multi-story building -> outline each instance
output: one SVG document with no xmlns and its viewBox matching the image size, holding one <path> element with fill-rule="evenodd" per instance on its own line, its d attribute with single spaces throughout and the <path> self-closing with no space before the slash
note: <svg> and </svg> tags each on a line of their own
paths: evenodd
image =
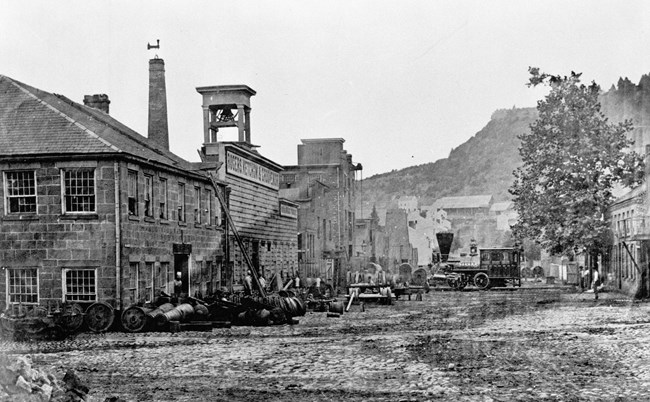
<svg viewBox="0 0 650 402">
<path fill-rule="evenodd" d="M 56 302 L 73 302 L 84 304 L 101 301 L 119 309 L 154 298 L 159 291 L 172 292 L 172 282 L 176 272 L 181 272 L 184 294 L 209 293 L 220 285 L 221 275 L 223 230 L 220 225 L 220 208 L 215 196 L 215 188 L 200 169 L 205 166 L 185 161 L 168 150 L 164 95 L 150 102 L 151 138 L 145 138 L 108 115 L 108 96 L 87 96 L 83 105 L 62 96 L 37 89 L 7 77 L 0 76 L 0 168 L 3 184 L 0 189 L 2 210 L 0 241 L 0 257 L 3 273 L 0 277 L 0 299 L 8 304 L 43 305 Z M 151 78 L 150 87 L 160 93 L 161 74 L 164 70 L 162 59 L 155 59 L 150 62 Z"/>
<path fill-rule="evenodd" d="M 650 296 L 650 289 L 649 268 L 647 262 L 650 255 L 650 217 L 648 213 L 649 199 L 648 201 L 647 180 L 643 184 L 617 199 L 608 210 L 608 218 L 611 224 L 612 235 L 612 243 L 607 252 L 600 256 L 602 260 L 600 274 L 603 278 L 606 286 L 640 298 Z M 597 256 L 593 256 L 591 261 L 587 258 L 586 267 L 593 267 L 597 261 Z M 646 177 L 650 172 L 649 161 L 646 156 Z"/>
<path fill-rule="evenodd" d="M 297 205 L 278 196 L 280 166 L 259 154 L 250 142 L 250 97 L 255 92 L 244 86 L 202 87 L 205 126 L 202 163 L 189 162 L 170 152 L 163 59 L 150 59 L 149 128 L 148 137 L 140 135 L 109 115 L 107 95 L 85 96 L 84 105 L 0 75 L 0 172 L 3 184 L 0 188 L 1 215 L 0 220 L 0 300 L 7 304 L 42 305 L 64 302 L 84 303 L 103 302 L 119 310 L 154 298 L 162 291 L 172 294 L 174 277 L 181 275 L 183 294 L 194 295 L 210 293 L 221 287 L 231 287 L 243 274 L 245 264 L 241 251 L 232 238 L 233 229 L 224 217 L 218 194 L 224 195 L 230 209 L 233 223 L 255 268 L 269 276 L 297 269 Z M 227 142 L 217 141 L 216 129 L 228 127 L 239 129 L 239 141 Z"/>
<path fill-rule="evenodd" d="M 313 258 L 306 263 L 325 268 L 325 272 L 320 272 L 324 277 L 332 279 L 335 286 L 341 285 L 349 268 L 350 259 L 354 252 L 355 192 L 356 172 L 362 169 L 361 164 L 353 164 L 352 157 L 343 147 L 344 138 L 323 138 L 319 139 L 301 139 L 302 144 L 298 145 L 298 165 L 286 166 L 281 178 L 281 188 L 311 188 L 316 180 L 328 188 L 322 190 L 322 197 L 311 196 L 308 209 L 316 211 L 316 206 L 310 207 L 315 203 L 324 203 L 323 207 L 318 207 L 319 213 L 328 214 L 299 221 L 299 232 L 306 236 L 315 231 L 321 231 L 322 253 L 313 253 Z M 309 255 L 310 251 L 306 250 L 305 255 Z"/>
<path fill-rule="evenodd" d="M 227 187 L 227 202 L 235 228 L 243 240 L 243 244 L 257 272 L 276 284 L 296 275 L 298 268 L 298 239 L 297 234 L 298 204 L 279 196 L 281 166 L 260 154 L 251 141 L 250 98 L 257 93 L 246 85 L 224 85 L 196 88 L 202 96 L 204 123 L 204 143 L 201 149 L 202 160 L 217 163 L 216 179 Z M 234 238 L 230 236 L 225 249 L 227 265 L 226 274 L 229 283 L 240 283 L 248 268 L 244 255 Z M 235 130 L 237 141 L 221 141 L 218 135 L 220 131 Z"/>
</svg>

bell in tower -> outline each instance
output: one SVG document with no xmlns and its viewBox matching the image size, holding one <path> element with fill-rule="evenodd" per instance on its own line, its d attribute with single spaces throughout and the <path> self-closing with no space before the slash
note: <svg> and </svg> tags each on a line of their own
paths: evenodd
<svg viewBox="0 0 650 402">
<path fill-rule="evenodd" d="M 204 125 L 204 147 L 209 148 L 211 144 L 217 144 L 217 135 L 220 129 L 231 127 L 237 128 L 237 142 L 248 147 L 252 147 L 250 131 L 250 98 L 256 94 L 254 90 L 245 85 L 224 85 L 220 86 L 199 87 L 195 89 L 202 95 L 203 100 L 202 104 Z"/>
</svg>

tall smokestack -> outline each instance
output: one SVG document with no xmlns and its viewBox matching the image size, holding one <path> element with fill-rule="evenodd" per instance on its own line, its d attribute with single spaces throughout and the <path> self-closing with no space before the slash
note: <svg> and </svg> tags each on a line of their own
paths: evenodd
<svg viewBox="0 0 650 402">
<path fill-rule="evenodd" d="M 153 140 L 159 145 L 169 151 L 169 141 L 167 111 L 165 75 L 164 72 L 164 60 L 157 58 L 149 60 L 149 106 L 148 129 L 148 138 Z"/>
</svg>

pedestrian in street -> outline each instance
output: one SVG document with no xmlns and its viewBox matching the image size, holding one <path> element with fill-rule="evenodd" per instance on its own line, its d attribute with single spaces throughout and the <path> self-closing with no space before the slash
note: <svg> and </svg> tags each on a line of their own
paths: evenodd
<svg viewBox="0 0 650 402">
<path fill-rule="evenodd" d="M 595 299 L 596 300 L 598 300 L 598 288 L 601 284 L 599 271 L 597 266 L 593 268 L 592 279 L 592 285 L 594 293 Z"/>
<path fill-rule="evenodd" d="M 296 275 L 294 281 L 294 285 L 296 289 L 300 289 L 301 284 L 301 280 L 299 276 L 300 275 Z"/>
</svg>

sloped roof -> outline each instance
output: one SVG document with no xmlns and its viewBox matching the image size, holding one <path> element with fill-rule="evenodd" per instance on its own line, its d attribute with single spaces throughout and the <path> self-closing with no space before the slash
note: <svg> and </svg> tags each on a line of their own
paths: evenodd
<svg viewBox="0 0 650 402">
<path fill-rule="evenodd" d="M 434 205 L 438 208 L 443 208 L 441 209 L 450 208 L 458 209 L 463 208 L 490 208 L 492 201 L 492 195 L 477 195 L 475 196 L 467 196 L 449 197 L 445 197 L 438 199 Z"/>
<path fill-rule="evenodd" d="M 493 212 L 502 212 L 512 208 L 514 202 L 510 201 L 506 201 L 504 202 L 496 202 L 491 206 L 490 211 Z"/>
<path fill-rule="evenodd" d="M 119 153 L 126 154 L 187 170 L 192 170 L 192 164 L 163 148 L 156 143 L 132 130 L 109 115 L 99 110 L 72 101 L 64 96 L 50 93 L 37 89 L 5 76 L 0 75 L 0 156 L 30 156 L 54 154 L 61 155 L 86 154 L 112 154 Z"/>
</svg>

